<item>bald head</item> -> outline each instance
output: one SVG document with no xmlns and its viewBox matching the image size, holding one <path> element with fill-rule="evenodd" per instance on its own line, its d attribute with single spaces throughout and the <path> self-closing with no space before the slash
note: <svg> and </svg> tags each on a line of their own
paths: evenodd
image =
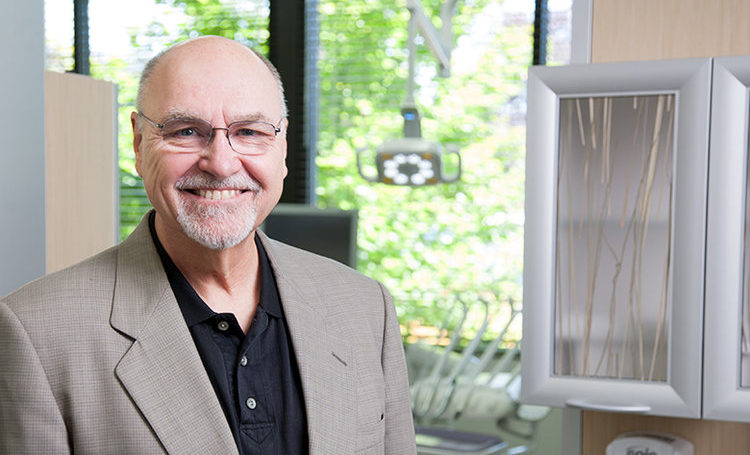
<svg viewBox="0 0 750 455">
<path fill-rule="evenodd" d="M 143 111 L 150 93 L 152 78 L 162 72 L 169 72 L 172 65 L 185 61 L 186 57 L 190 57 L 194 59 L 223 60 L 224 67 L 220 69 L 231 73 L 235 66 L 239 66 L 243 63 L 260 62 L 273 78 L 277 86 L 282 118 L 287 118 L 287 109 L 283 86 L 280 75 L 275 67 L 268 59 L 258 52 L 232 40 L 217 36 L 204 36 L 181 42 L 163 51 L 154 57 L 145 65 L 140 78 L 136 102 L 137 111 Z M 255 78 L 257 74 L 247 74 L 247 78 Z"/>
</svg>

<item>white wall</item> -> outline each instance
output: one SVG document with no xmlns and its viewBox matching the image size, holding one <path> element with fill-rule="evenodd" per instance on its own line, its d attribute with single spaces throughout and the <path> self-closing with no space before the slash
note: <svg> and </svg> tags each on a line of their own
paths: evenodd
<svg viewBox="0 0 750 455">
<path fill-rule="evenodd" d="M 24 283 L 45 273 L 44 178 L 44 37 L 44 0 L 0 0 L 0 9 L 3 13 L 3 25 L 0 29 L 0 120 L 2 135 L 0 142 L 0 297 Z"/>
</svg>

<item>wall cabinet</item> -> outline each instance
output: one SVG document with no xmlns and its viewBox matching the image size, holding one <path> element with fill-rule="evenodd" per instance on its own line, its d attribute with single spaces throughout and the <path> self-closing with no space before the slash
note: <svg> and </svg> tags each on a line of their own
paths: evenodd
<svg viewBox="0 0 750 455">
<path fill-rule="evenodd" d="M 522 401 L 535 404 L 686 417 L 702 416 L 703 380 L 703 327 L 706 227 L 709 186 L 709 138 L 713 60 L 709 59 L 537 67 L 529 71 L 524 274 L 524 345 L 522 359 Z"/>
<path fill-rule="evenodd" d="M 750 57 L 726 57 L 714 59 L 711 136 L 707 228 L 705 317 L 703 417 L 712 419 L 750 421 L 750 316 L 748 309 L 750 302 L 750 199 L 748 195 L 748 145 L 750 69 Z"/>
</svg>

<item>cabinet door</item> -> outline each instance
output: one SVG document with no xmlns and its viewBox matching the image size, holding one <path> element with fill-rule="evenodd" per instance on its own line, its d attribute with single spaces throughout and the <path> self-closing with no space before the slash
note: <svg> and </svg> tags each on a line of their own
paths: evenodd
<svg viewBox="0 0 750 455">
<path fill-rule="evenodd" d="M 704 418 L 750 421 L 750 318 L 748 307 L 750 303 L 750 201 L 748 197 L 748 125 L 750 121 L 748 92 L 750 85 L 750 58 L 746 57 L 715 58 L 713 82 L 708 215 L 707 232 L 704 386 Z"/>
<path fill-rule="evenodd" d="M 700 417 L 701 397 L 704 259 L 711 59 L 622 63 L 531 68 L 528 83 L 528 106 L 524 275 L 523 401 L 530 403 L 689 417 Z"/>
</svg>

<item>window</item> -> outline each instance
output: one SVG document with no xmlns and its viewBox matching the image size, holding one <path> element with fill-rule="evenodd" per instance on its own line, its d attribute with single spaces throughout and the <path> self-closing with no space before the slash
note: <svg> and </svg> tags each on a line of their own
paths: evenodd
<svg viewBox="0 0 750 455">
<path fill-rule="evenodd" d="M 406 93 L 407 58 L 406 43 L 408 12 L 401 1 L 321 0 L 317 1 L 319 94 L 316 205 L 359 210 L 358 259 L 360 271 L 384 282 L 394 294 L 403 320 L 437 327 L 457 297 L 467 293 L 487 299 L 520 301 L 523 246 L 523 203 L 526 70 L 531 60 L 534 1 L 461 0 L 454 21 L 455 48 L 452 57 L 452 75 L 447 78 L 437 78 L 437 64 L 425 46 L 419 45 L 416 100 L 421 113 L 423 137 L 459 147 L 463 158 L 463 178 L 457 183 L 418 188 L 395 187 L 367 183 L 357 173 L 354 150 L 373 146 L 402 135 L 400 108 Z M 117 82 L 119 94 L 121 211 L 121 238 L 127 236 L 150 206 L 134 167 L 129 116 L 133 109 L 139 72 L 150 56 L 179 39 L 211 33 L 232 37 L 267 52 L 269 1 L 173 0 L 134 0 L 127 9 L 114 10 L 103 0 L 89 0 L 92 75 Z M 73 13 L 70 0 L 46 0 L 48 69 L 62 71 L 72 68 Z M 569 57 L 570 0 L 549 0 L 547 62 L 564 64 Z M 441 2 L 422 0 L 427 13 L 436 19 Z"/>
<path fill-rule="evenodd" d="M 452 55 L 452 74 L 447 78 L 437 78 L 437 63 L 424 45 L 418 46 L 417 92 L 415 97 L 422 117 L 422 137 L 460 147 L 464 174 L 460 182 L 426 187 L 398 187 L 368 183 L 358 175 L 354 151 L 403 136 L 400 109 L 406 94 L 407 62 L 406 39 L 409 14 L 401 1 L 364 2 L 357 0 L 319 1 L 320 40 L 319 66 L 320 76 L 320 123 L 317 162 L 317 201 L 320 206 L 359 210 L 358 262 L 361 272 L 384 282 L 394 295 L 402 321 L 410 321 L 414 337 L 422 325 L 439 327 L 459 298 L 474 303 L 483 299 L 493 302 L 512 300 L 520 303 L 523 249 L 524 194 L 525 86 L 527 67 L 531 63 L 534 2 L 489 0 L 459 1 L 454 21 L 455 48 Z M 558 62 L 567 58 L 557 30 L 565 25 L 565 10 L 551 12 L 550 55 Z M 440 2 L 423 2 L 426 12 L 438 20 Z M 516 337 L 520 337 L 520 324 L 514 327 Z"/>
</svg>

